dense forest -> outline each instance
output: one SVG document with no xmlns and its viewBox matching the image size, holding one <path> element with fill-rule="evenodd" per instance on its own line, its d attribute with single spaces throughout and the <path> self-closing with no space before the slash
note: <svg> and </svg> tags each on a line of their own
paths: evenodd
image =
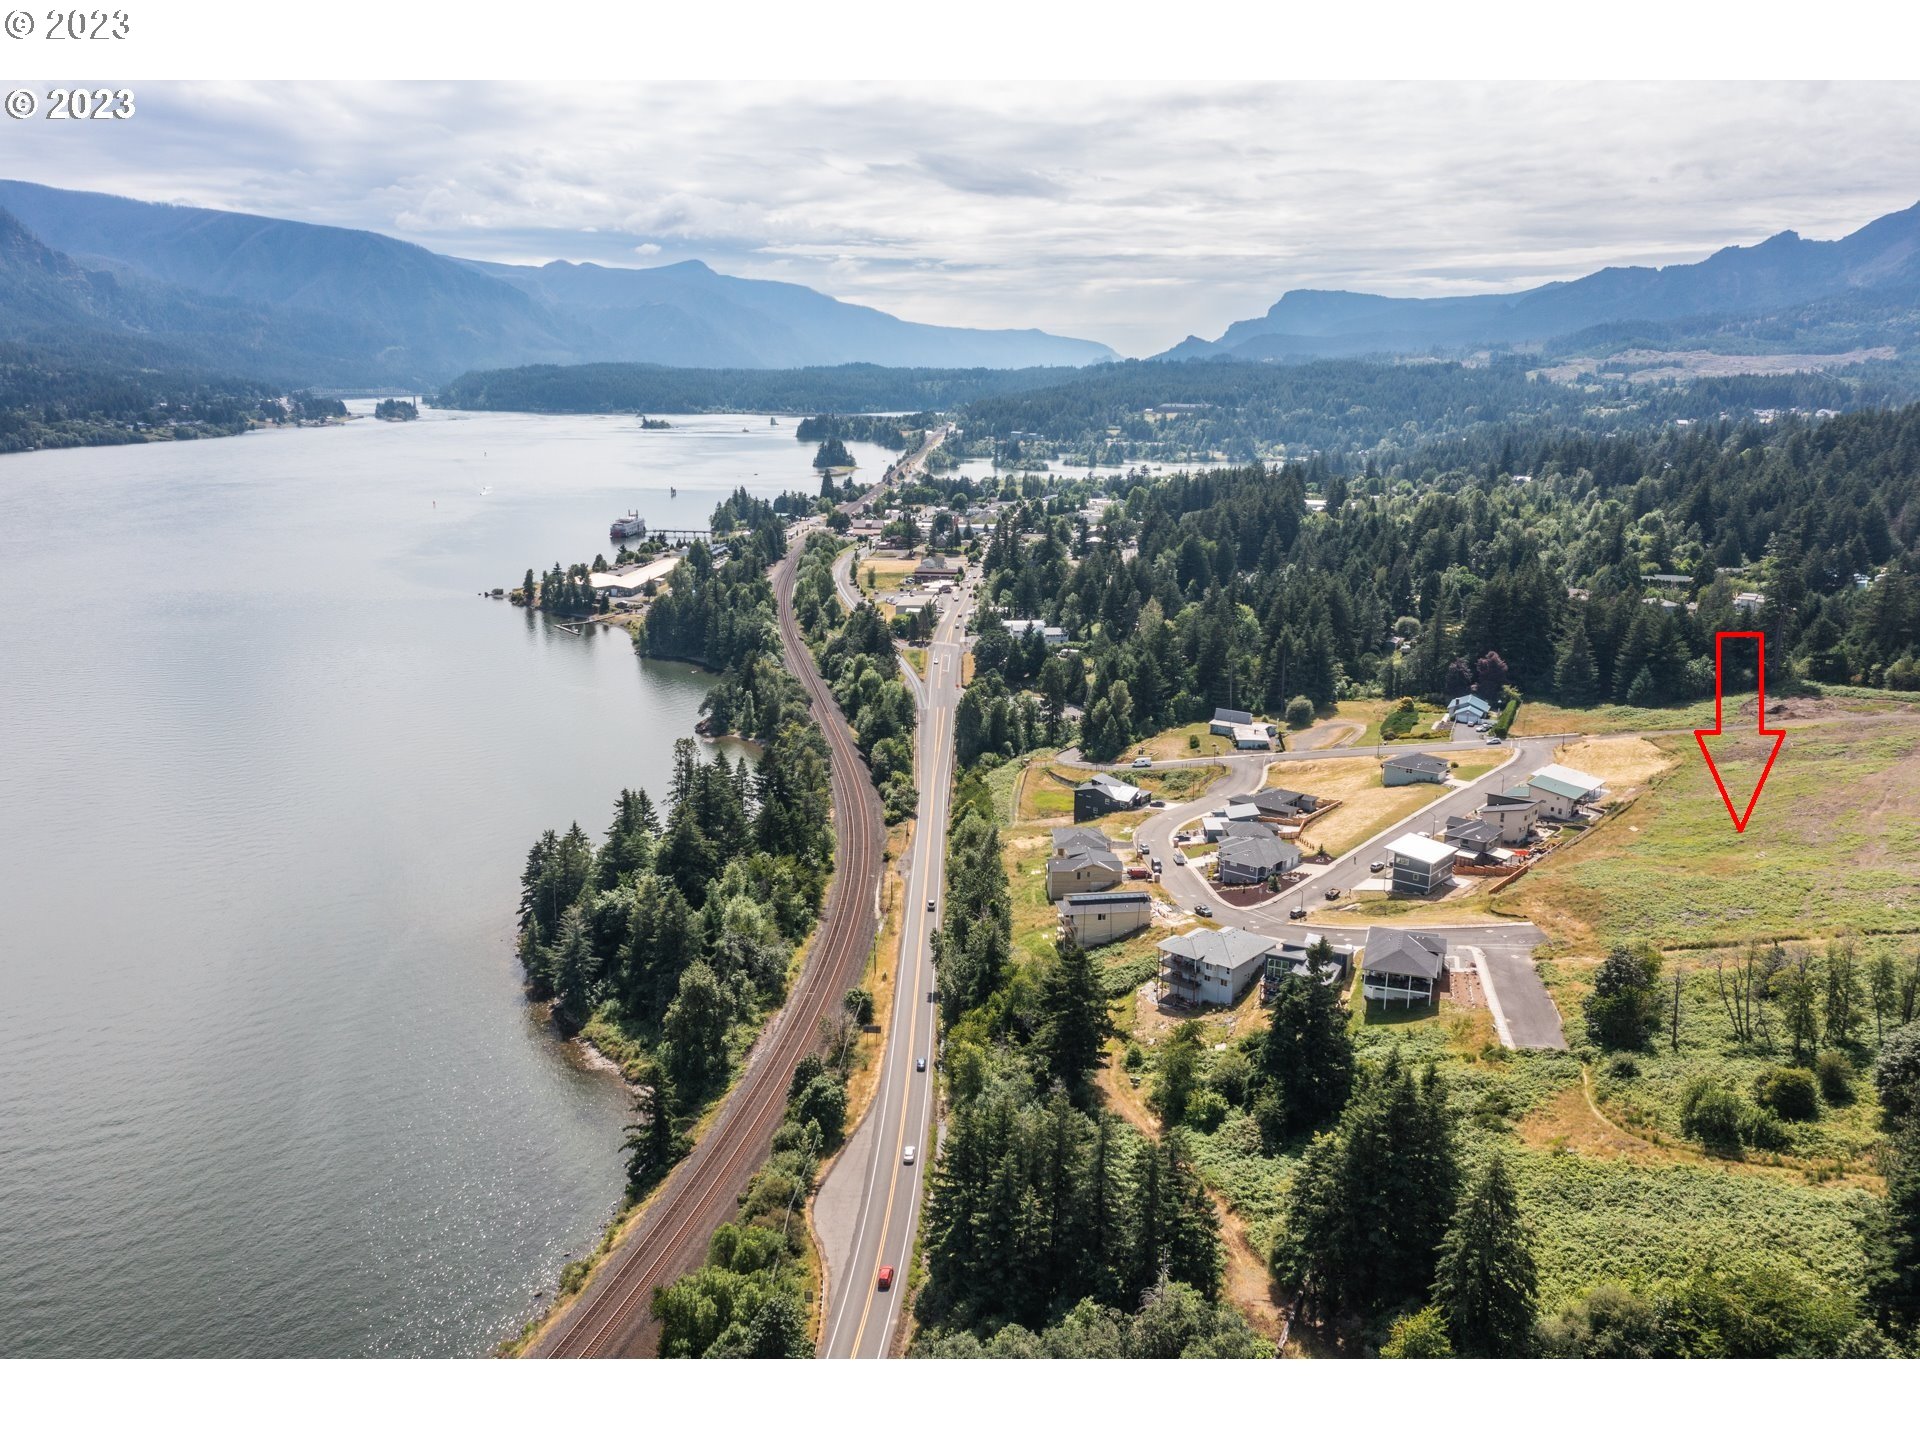
<svg viewBox="0 0 1920 1440">
<path fill-rule="evenodd" d="M 68 357 L 42 347 L 0 343 L 0 453 L 82 446 L 130 444 L 234 435 L 259 424 L 312 423 L 347 416 L 343 404 L 301 392 L 288 396 L 271 385 L 187 370 L 156 370 Z"/>
<path fill-rule="evenodd" d="M 1237 463 L 1275 456 L 1398 454 L 1425 442 L 1517 427 L 1630 429 L 1748 414 L 1755 409 L 1851 409 L 1920 397 L 1920 377 L 1904 366 L 1862 365 L 1843 373 L 1728 377 L 1679 385 L 1615 381 L 1563 384 L 1536 377 L 1528 359 L 1512 355 L 1485 363 L 1328 360 L 1295 364 L 1134 362 L 1089 368 L 1052 385 L 972 399 L 960 417 L 963 438 L 951 443 L 955 454 L 1058 458 L 1073 464 L 1218 458 Z"/>
<path fill-rule="evenodd" d="M 526 411 L 545 413 L 776 413 L 808 415 L 885 411 L 918 412 L 951 409 L 978 397 L 1045 385 L 1075 371 L 1059 367 L 1011 370 L 894 368 L 865 364 L 783 370 L 675 368 L 642 364 L 606 363 L 571 366 L 544 365 L 464 374 L 447 385 L 432 403 L 443 408 Z"/>
<path fill-rule="evenodd" d="M 1346 695 L 1450 694 L 1488 676 L 1525 697 L 1662 706 L 1712 695 L 1714 632 L 1758 628 L 1767 633 L 1770 681 L 1920 688 L 1920 596 L 1913 551 L 1920 534 L 1920 407 L 1809 422 L 1717 424 L 1606 439 L 1569 433 L 1499 444 L 1484 468 L 1343 474 L 1319 462 L 1134 480 L 1091 504 L 1084 484 L 1033 498 L 1022 481 L 982 551 L 988 605 L 1066 627 L 1082 663 L 1048 652 L 1036 635 L 1016 644 L 995 615 L 982 615 L 976 666 L 1012 693 L 1033 692 L 1049 725 L 1070 705 L 1084 704 L 1087 753 L 1107 759 L 1132 739 L 1239 702 L 1279 714 L 1297 696 L 1319 709 Z M 987 747 L 1015 754 L 1031 725 Z M 951 504 L 964 503 L 977 489 L 952 480 Z"/>
<path fill-rule="evenodd" d="M 921 412 L 912 414 L 864 414 L 842 415 L 827 414 L 812 416 L 801 421 L 796 432 L 796 440 L 808 443 L 831 440 L 866 442 L 896 451 L 908 451 L 916 448 L 935 418 L 931 413 Z"/>
</svg>

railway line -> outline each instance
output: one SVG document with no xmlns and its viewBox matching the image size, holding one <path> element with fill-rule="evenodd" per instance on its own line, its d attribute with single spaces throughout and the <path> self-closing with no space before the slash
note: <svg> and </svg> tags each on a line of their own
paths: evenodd
<svg viewBox="0 0 1920 1440">
<path fill-rule="evenodd" d="M 839 840 L 834 874 L 801 978 L 749 1057 L 745 1073 L 703 1141 L 677 1166 L 634 1229 L 571 1308 L 562 1315 L 530 1353 L 543 1358 L 643 1357 L 656 1352 L 659 1332 L 651 1313 L 652 1293 L 703 1262 L 711 1233 L 734 1216 L 738 1196 L 766 1157 L 785 1110 L 792 1069 L 818 1042 L 819 1021 L 859 979 L 878 931 L 877 896 L 885 838 L 881 806 L 849 727 L 808 652 L 793 612 L 792 597 L 800 544 L 796 542 L 774 572 L 779 631 L 786 664 L 803 686 L 828 744 L 834 827 Z"/>
</svg>

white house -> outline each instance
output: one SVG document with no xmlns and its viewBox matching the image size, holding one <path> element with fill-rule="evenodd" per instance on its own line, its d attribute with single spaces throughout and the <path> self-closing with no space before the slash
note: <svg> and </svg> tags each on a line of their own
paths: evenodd
<svg viewBox="0 0 1920 1440">
<path fill-rule="evenodd" d="M 1232 1005 L 1264 970 L 1267 958 L 1279 942 L 1234 927 L 1217 930 L 1198 929 L 1160 941 L 1160 997 L 1188 1005 Z"/>
</svg>

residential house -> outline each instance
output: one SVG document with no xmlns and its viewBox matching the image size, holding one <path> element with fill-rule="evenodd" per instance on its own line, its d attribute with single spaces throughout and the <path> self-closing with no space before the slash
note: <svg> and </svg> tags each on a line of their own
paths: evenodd
<svg viewBox="0 0 1920 1440">
<path fill-rule="evenodd" d="M 1152 903 L 1148 892 L 1136 890 L 1118 890 L 1110 892 L 1067 895 L 1056 904 L 1062 928 L 1081 947 L 1090 949 L 1130 935 L 1146 927 L 1151 921 Z"/>
<path fill-rule="evenodd" d="M 1362 959 L 1362 992 L 1365 999 L 1410 1005 L 1431 1003 L 1446 963 L 1446 942 L 1442 936 L 1424 932 L 1392 930 L 1376 925 L 1369 931 Z"/>
<path fill-rule="evenodd" d="M 1316 797 L 1305 793 L 1277 787 L 1265 789 L 1255 793 L 1230 797 L 1229 813 L 1235 805 L 1250 804 L 1258 810 L 1261 818 L 1271 824 L 1294 823 L 1317 810 L 1322 802 Z"/>
<path fill-rule="evenodd" d="M 1540 801 L 1522 786 L 1513 790 L 1502 792 L 1488 792 L 1477 813 L 1479 817 L 1497 826 L 1500 842 L 1506 845 L 1527 844 L 1540 813 Z"/>
<path fill-rule="evenodd" d="M 1110 890 L 1118 886 L 1125 877 L 1125 866 L 1105 836 L 1098 831 L 1064 827 L 1053 830 L 1053 847 L 1047 863 L 1047 893 L 1050 900 L 1058 901 L 1070 895 Z"/>
<path fill-rule="evenodd" d="M 1526 779 L 1526 792 L 1540 802 L 1540 814 L 1551 820 L 1572 820 L 1592 792 L 1578 780 L 1566 780 L 1561 776 L 1550 776 L 1546 770 Z"/>
<path fill-rule="evenodd" d="M 958 579 L 963 569 L 956 563 L 938 555 L 930 555 L 918 563 L 913 573 L 913 578 L 916 583 L 944 580 L 950 581 Z"/>
<path fill-rule="evenodd" d="M 1237 727 L 1253 725 L 1253 717 L 1250 712 L 1225 708 L 1216 708 L 1209 728 L 1212 735 L 1233 736 Z"/>
<path fill-rule="evenodd" d="M 1187 1005 L 1232 1005 L 1265 969 L 1266 958 L 1278 942 L 1234 927 L 1217 930 L 1198 929 L 1163 939 L 1157 947 L 1160 954 L 1159 987 L 1161 1000 Z"/>
<path fill-rule="evenodd" d="M 1486 863 L 1490 860 L 1510 853 L 1503 850 L 1500 826 L 1496 821 L 1477 815 L 1449 816 L 1440 839 L 1456 848 L 1471 863 Z"/>
<path fill-rule="evenodd" d="M 1246 828 L 1260 830 L 1258 835 L 1229 833 L 1221 840 L 1216 856 L 1216 879 L 1222 886 L 1245 886 L 1265 883 L 1271 876 L 1288 874 L 1300 865 L 1300 850 L 1275 836 L 1263 826 L 1255 825 Z M 1229 831 L 1236 822 L 1229 822 Z"/>
<path fill-rule="evenodd" d="M 1452 883 L 1455 847 L 1419 834 L 1408 833 L 1399 837 L 1384 847 L 1391 862 L 1391 888 L 1393 893 L 1426 896 L 1446 889 Z"/>
<path fill-rule="evenodd" d="M 1272 750 L 1274 738 L 1269 727 L 1257 724 L 1235 725 L 1231 731 L 1236 750 Z"/>
<path fill-rule="evenodd" d="M 1280 939 L 1276 949 L 1267 958 L 1263 974 L 1262 1003 L 1270 1003 L 1286 977 L 1316 978 L 1316 968 L 1309 959 L 1309 952 L 1321 943 L 1323 935 L 1309 932 L 1302 940 Z M 1318 969 L 1317 977 L 1323 984 L 1338 985 L 1347 973 L 1355 952 L 1352 945 L 1330 945 L 1331 959 Z"/>
<path fill-rule="evenodd" d="M 1450 773 L 1450 763 L 1441 757 L 1422 752 L 1391 756 L 1384 761 L 1382 780 L 1385 787 L 1394 787 L 1417 783 L 1444 784 Z"/>
<path fill-rule="evenodd" d="M 1543 767 L 1534 774 L 1538 777 L 1550 777 L 1581 790 L 1583 803 L 1596 803 L 1604 792 L 1605 785 L 1601 777 L 1560 764 L 1554 763 Z"/>
<path fill-rule="evenodd" d="M 1737 592 L 1733 598 L 1733 607 L 1738 611 L 1744 613 L 1757 612 L 1765 603 L 1764 592 Z"/>
<path fill-rule="evenodd" d="M 1074 818 L 1077 824 L 1084 824 L 1105 815 L 1146 805 L 1150 797 L 1148 792 L 1105 773 L 1093 775 L 1074 790 Z"/>
<path fill-rule="evenodd" d="M 1447 713 L 1450 719 L 1458 723 L 1472 724 L 1489 718 L 1493 712 L 1493 705 L 1477 694 L 1469 693 L 1454 698 L 1448 702 Z"/>
</svg>

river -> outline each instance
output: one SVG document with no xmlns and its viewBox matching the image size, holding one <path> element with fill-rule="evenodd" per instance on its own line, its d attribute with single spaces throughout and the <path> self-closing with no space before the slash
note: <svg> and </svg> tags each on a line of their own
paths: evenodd
<svg viewBox="0 0 1920 1440">
<path fill-rule="evenodd" d="M 621 785 L 665 791 L 673 738 L 690 732 L 709 680 L 685 665 L 637 661 L 623 632 L 572 635 L 478 592 L 611 549 L 608 520 L 635 507 L 655 526 L 703 527 L 714 503 L 740 483 L 762 495 L 817 486 L 790 419 L 671 416 L 672 430 L 642 432 L 633 418 L 423 413 L 420 421 L 264 432 L 228 439 L 0 457 L 0 1298 L 0 1355 L 457 1355 L 483 1353 L 533 1312 L 566 1258 L 591 1248 L 618 1200 L 625 1090 L 556 1040 L 525 1003 L 511 942 L 519 869 L 538 832 L 578 820 L 598 836 Z M 863 476 L 878 478 L 885 452 L 855 445 Z"/>
</svg>

